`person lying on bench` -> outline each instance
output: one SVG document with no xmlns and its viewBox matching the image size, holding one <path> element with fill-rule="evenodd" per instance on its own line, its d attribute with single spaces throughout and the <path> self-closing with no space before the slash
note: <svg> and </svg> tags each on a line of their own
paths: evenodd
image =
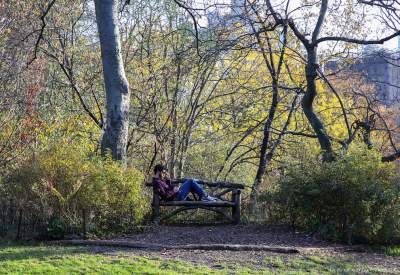
<svg viewBox="0 0 400 275">
<path fill-rule="evenodd" d="M 197 182 L 193 179 L 189 179 L 182 183 L 180 188 L 172 185 L 169 175 L 164 165 L 160 164 L 156 164 L 154 168 L 154 175 L 152 183 L 159 193 L 162 200 L 169 201 L 174 200 L 183 201 L 187 199 L 189 193 L 191 192 L 195 194 L 199 197 L 201 201 L 216 201 L 217 198 L 208 195 Z"/>
</svg>

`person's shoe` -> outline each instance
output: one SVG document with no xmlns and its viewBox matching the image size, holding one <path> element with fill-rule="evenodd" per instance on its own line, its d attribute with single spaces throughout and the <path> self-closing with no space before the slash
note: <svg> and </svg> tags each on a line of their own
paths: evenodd
<svg viewBox="0 0 400 275">
<path fill-rule="evenodd" d="M 202 196 L 201 201 L 208 202 L 213 202 L 218 200 L 217 198 L 207 195 L 203 197 Z"/>
</svg>

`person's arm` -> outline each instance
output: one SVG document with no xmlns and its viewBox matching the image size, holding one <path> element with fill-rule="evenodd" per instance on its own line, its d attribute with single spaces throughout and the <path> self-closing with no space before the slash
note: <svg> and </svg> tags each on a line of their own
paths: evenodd
<svg viewBox="0 0 400 275">
<path fill-rule="evenodd" d="M 172 180 L 171 179 L 169 173 L 166 173 L 165 176 L 165 181 L 170 188 L 173 188 Z"/>
<path fill-rule="evenodd" d="M 161 196 L 165 196 L 167 190 L 166 190 L 168 186 L 166 186 L 166 184 L 159 179 L 154 179 L 153 181 L 153 185 Z"/>
<path fill-rule="evenodd" d="M 166 182 L 168 186 L 168 187 L 171 191 L 172 189 L 174 193 L 177 193 L 179 191 L 179 187 L 174 185 L 172 182 L 171 178 L 170 177 L 169 173 L 166 173 Z"/>
<path fill-rule="evenodd" d="M 166 181 L 169 181 L 170 183 L 171 179 L 170 176 L 168 172 L 167 173 L 166 171 L 165 176 Z"/>
</svg>

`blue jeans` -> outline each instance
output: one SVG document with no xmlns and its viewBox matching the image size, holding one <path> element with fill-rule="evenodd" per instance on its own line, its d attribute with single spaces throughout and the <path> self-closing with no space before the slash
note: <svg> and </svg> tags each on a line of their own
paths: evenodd
<svg viewBox="0 0 400 275">
<path fill-rule="evenodd" d="M 188 179 L 181 185 L 177 194 L 177 199 L 181 201 L 182 200 L 186 200 L 187 197 L 190 192 L 194 192 L 196 194 L 201 198 L 205 196 L 206 196 L 206 194 L 199 184 L 193 179 Z"/>
</svg>

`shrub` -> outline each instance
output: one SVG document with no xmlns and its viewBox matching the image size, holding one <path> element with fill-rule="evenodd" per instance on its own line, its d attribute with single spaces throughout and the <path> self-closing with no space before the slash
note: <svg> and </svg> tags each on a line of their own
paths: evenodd
<svg viewBox="0 0 400 275">
<path fill-rule="evenodd" d="M 3 193 L 8 197 L 5 201 L 9 203 L 9 208 L 19 209 L 23 212 L 24 218 L 29 220 L 40 219 L 48 224 L 46 230 L 49 237 L 60 238 L 71 233 L 71 228 L 81 228 L 83 220 L 83 213 L 86 213 L 88 226 L 96 233 L 119 232 L 128 230 L 133 226 L 141 222 L 145 209 L 145 200 L 142 196 L 141 186 L 143 182 L 143 175 L 138 170 L 121 164 L 108 158 L 104 159 L 95 156 L 91 156 L 78 144 L 71 144 L 67 146 L 54 146 L 36 154 L 29 159 L 15 166 L 8 174 L 1 185 L 3 186 Z"/>
<path fill-rule="evenodd" d="M 87 182 L 83 187 L 78 197 L 80 201 L 85 202 L 84 207 L 90 210 L 90 214 L 93 218 L 98 230 L 109 231 L 125 231 L 142 220 L 146 204 L 149 201 L 143 197 L 141 186 L 144 180 L 143 176 L 138 170 L 131 168 L 124 168 L 120 163 L 107 159 L 105 160 L 97 159 L 93 161 L 92 173 L 87 178 Z"/>
<path fill-rule="evenodd" d="M 48 222 L 45 232 L 42 232 L 42 237 L 44 237 L 50 239 L 64 239 L 66 236 L 71 235 L 76 235 L 79 229 L 74 226 L 74 225 L 67 222 L 61 217 L 56 215 L 52 215 L 54 216 L 51 216 Z"/>
<path fill-rule="evenodd" d="M 392 243 L 400 240 L 400 188 L 396 165 L 381 162 L 379 153 L 373 150 L 365 150 L 358 147 L 351 147 L 347 153 L 331 163 L 324 163 L 310 159 L 300 165 L 289 168 L 286 174 L 280 179 L 277 191 L 272 194 L 265 194 L 265 197 L 271 197 L 279 205 L 282 216 L 295 225 L 311 230 L 327 238 L 345 240 L 349 242 L 361 242 Z"/>
</svg>

